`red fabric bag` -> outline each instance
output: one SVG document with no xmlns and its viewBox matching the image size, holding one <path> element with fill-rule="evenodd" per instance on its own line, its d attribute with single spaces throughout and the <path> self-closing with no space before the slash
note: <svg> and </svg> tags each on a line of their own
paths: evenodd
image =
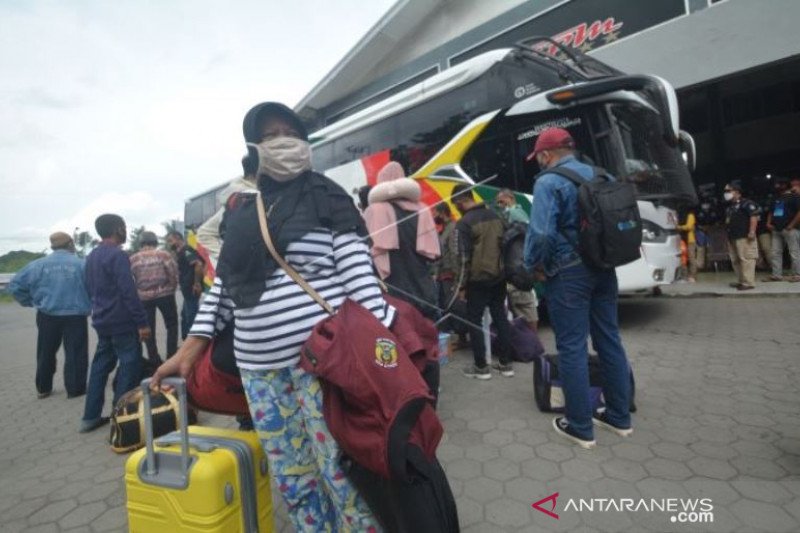
<svg viewBox="0 0 800 533">
<path fill-rule="evenodd" d="M 215 366 L 212 357 L 215 349 L 227 349 L 226 343 L 217 338 L 211 341 L 199 360 L 194 366 L 191 373 L 186 381 L 188 394 L 191 405 L 200 410 L 225 415 L 250 415 L 248 404 L 240 377 L 235 375 L 224 372 Z M 232 351 L 232 342 L 230 347 Z"/>
</svg>

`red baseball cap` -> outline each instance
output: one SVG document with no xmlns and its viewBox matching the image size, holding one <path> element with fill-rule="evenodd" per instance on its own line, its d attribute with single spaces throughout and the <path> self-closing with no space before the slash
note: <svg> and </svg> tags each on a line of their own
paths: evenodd
<svg viewBox="0 0 800 533">
<path fill-rule="evenodd" d="M 533 150 L 526 156 L 526 161 L 530 161 L 534 159 L 537 154 L 543 151 L 561 148 L 574 148 L 575 144 L 574 140 L 568 131 L 564 129 L 555 127 L 551 127 L 546 129 L 540 134 L 535 143 Z"/>
</svg>

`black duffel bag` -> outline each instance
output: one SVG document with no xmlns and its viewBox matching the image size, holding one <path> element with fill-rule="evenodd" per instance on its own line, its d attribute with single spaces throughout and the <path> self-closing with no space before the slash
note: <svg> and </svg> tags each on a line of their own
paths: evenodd
<svg viewBox="0 0 800 533">
<path fill-rule="evenodd" d="M 144 419 L 144 400 L 141 388 L 137 387 L 123 395 L 118 401 L 113 411 L 110 422 L 111 430 L 109 441 L 112 450 L 116 453 L 125 453 L 133 451 L 144 446 L 145 442 Z M 155 392 L 150 391 L 153 428 L 153 437 L 156 438 L 176 430 L 179 425 L 179 415 L 178 400 L 172 392 L 159 391 Z M 189 408 L 189 424 L 195 424 L 197 420 L 196 412 Z"/>
</svg>

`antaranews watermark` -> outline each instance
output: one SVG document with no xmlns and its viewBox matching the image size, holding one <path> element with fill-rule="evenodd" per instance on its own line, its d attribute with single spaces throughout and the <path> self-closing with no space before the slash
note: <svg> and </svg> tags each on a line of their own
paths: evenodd
<svg viewBox="0 0 800 533">
<path fill-rule="evenodd" d="M 571 512 L 634 513 L 664 513 L 669 515 L 670 522 L 683 524 L 714 523 L 714 508 L 712 499 L 708 498 L 693 499 L 679 498 L 580 498 L 576 499 L 572 498 L 567 501 L 562 512 Z M 556 492 L 532 504 L 533 508 L 554 519 L 561 518 L 557 512 L 559 493 Z"/>
</svg>

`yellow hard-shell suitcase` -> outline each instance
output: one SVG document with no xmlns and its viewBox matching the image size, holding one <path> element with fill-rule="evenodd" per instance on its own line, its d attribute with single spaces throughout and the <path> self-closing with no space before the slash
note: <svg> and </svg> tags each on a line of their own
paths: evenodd
<svg viewBox="0 0 800 533">
<path fill-rule="evenodd" d="M 193 532 L 216 533 L 271 533 L 274 529 L 272 514 L 272 499 L 266 459 L 256 433 L 196 426 L 188 427 L 186 387 L 183 379 L 171 378 L 163 381 L 174 386 L 178 392 L 181 422 L 179 430 L 154 441 L 150 416 L 149 394 L 144 394 L 146 447 L 132 454 L 127 461 L 125 475 L 129 529 L 131 533 L 185 533 Z M 150 380 L 144 380 L 141 387 L 148 388 Z"/>
</svg>

